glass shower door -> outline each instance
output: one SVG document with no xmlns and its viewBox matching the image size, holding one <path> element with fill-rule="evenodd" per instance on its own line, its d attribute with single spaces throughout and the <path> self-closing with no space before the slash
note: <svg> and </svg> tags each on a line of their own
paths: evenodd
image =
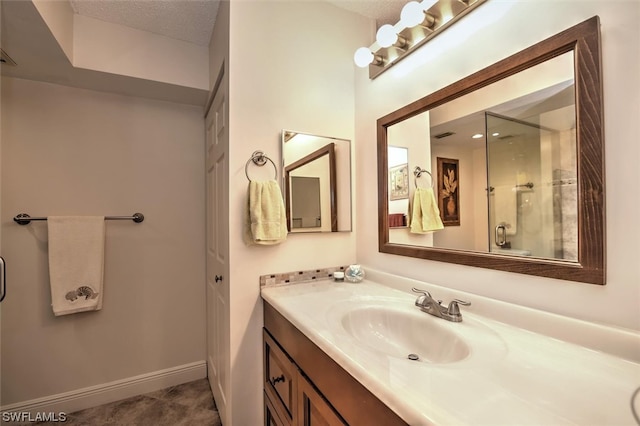
<svg viewBox="0 0 640 426">
<path fill-rule="evenodd" d="M 575 137 L 539 124 L 539 115 L 531 122 L 486 112 L 489 216 L 490 251 L 503 254 L 572 260 L 577 259 L 577 248 L 571 240 L 577 241 L 577 236 L 563 235 L 563 222 L 575 221 L 577 204 L 566 191 L 563 195 L 555 183 L 561 174 L 575 174 L 575 170 L 563 170 L 563 153 L 570 152 L 571 145 L 575 146 Z M 562 202 L 565 197 L 570 202 Z"/>
</svg>

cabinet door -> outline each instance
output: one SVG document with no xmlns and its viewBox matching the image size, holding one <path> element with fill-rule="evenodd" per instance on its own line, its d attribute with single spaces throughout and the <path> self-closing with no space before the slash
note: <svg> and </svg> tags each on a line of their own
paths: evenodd
<svg viewBox="0 0 640 426">
<path fill-rule="evenodd" d="M 265 426 L 287 426 L 287 424 L 282 421 L 279 417 L 271 401 L 265 391 L 264 396 L 264 410 Z"/>
<path fill-rule="evenodd" d="M 280 418 L 287 424 L 292 424 L 296 418 L 296 406 L 297 385 L 296 381 L 297 369 L 295 365 L 282 350 L 266 331 L 263 331 L 264 341 L 264 386 L 265 392 L 273 405 Z"/>
<path fill-rule="evenodd" d="M 298 410 L 297 426 L 341 426 L 346 424 L 325 399 L 312 385 L 305 376 L 298 372 L 297 382 L 298 382 Z"/>
</svg>

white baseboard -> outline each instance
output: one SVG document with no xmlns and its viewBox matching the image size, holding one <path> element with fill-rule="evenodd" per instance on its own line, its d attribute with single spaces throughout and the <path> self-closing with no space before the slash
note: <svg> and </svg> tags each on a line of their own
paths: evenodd
<svg viewBox="0 0 640 426">
<path fill-rule="evenodd" d="M 200 361 L 111 382 L 36 399 L 12 404 L 0 407 L 0 412 L 28 412 L 33 414 L 40 413 L 70 413 L 146 393 L 204 378 L 207 376 L 206 361 Z"/>
</svg>

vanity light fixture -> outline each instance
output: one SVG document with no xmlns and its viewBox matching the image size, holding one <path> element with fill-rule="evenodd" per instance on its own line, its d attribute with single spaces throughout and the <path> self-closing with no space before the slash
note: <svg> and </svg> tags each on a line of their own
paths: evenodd
<svg viewBox="0 0 640 426">
<path fill-rule="evenodd" d="M 355 52 L 354 61 L 358 67 L 369 67 L 369 79 L 374 78 L 414 50 L 421 46 L 475 8 L 487 0 L 423 0 L 421 1 L 410 1 L 402 9 L 399 22 L 394 25 L 387 24 L 380 27 L 376 35 L 376 41 L 369 47 L 361 47 Z"/>
</svg>

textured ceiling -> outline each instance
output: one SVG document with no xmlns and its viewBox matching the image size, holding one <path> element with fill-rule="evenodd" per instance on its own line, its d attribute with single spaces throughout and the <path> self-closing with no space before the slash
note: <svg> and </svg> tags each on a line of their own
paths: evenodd
<svg viewBox="0 0 640 426">
<path fill-rule="evenodd" d="M 69 0 L 75 13 L 85 16 L 142 30 L 201 45 L 208 45 L 215 20 L 219 2 L 218 0 Z"/>
<path fill-rule="evenodd" d="M 81 15 L 142 30 L 201 45 L 208 45 L 218 9 L 219 0 L 69 0 L 74 12 Z M 398 21 L 400 9 L 409 0 L 326 0 L 331 3 L 342 8 L 376 20 L 379 26 L 386 23 L 393 24 Z M 289 0 L 293 1 L 306 1 L 304 0 Z"/>
<path fill-rule="evenodd" d="M 385 24 L 394 24 L 399 21 L 400 12 L 402 8 L 410 0 L 326 0 L 339 7 L 359 14 L 372 19 L 376 20 L 378 26 Z"/>
</svg>

